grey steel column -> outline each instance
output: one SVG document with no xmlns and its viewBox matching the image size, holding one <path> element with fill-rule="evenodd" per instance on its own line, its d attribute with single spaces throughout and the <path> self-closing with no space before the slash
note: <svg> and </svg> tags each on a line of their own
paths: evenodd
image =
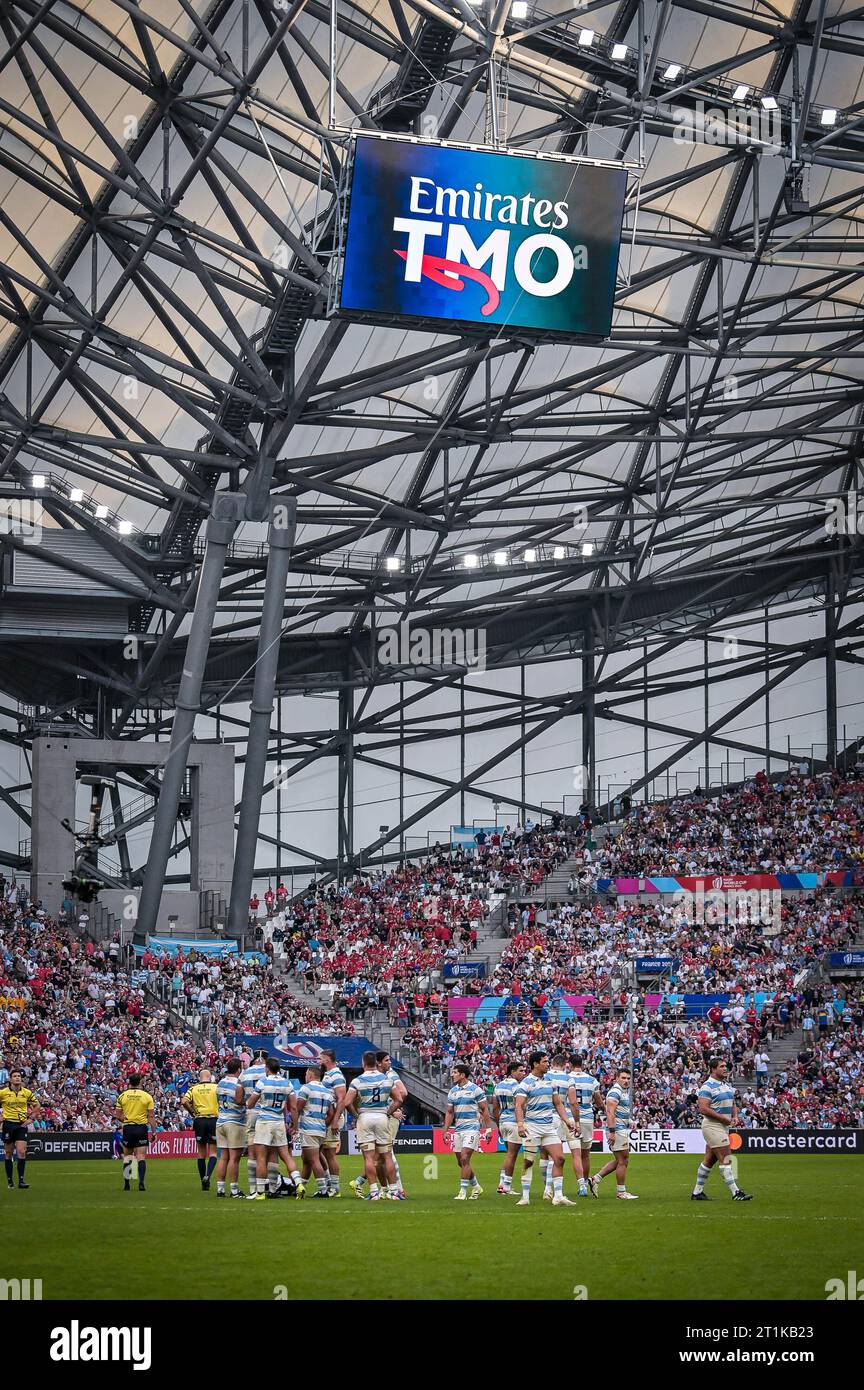
<svg viewBox="0 0 864 1390">
<path fill-rule="evenodd" d="M 139 902 L 135 936 L 139 941 L 154 930 L 156 926 L 189 751 L 198 711 L 205 667 L 228 547 L 243 513 L 245 500 L 240 494 L 218 494 L 214 500 L 206 531 L 206 545 L 181 675 L 169 748 L 156 809 L 150 848 Z M 227 793 L 233 796 L 233 786 Z"/>
<path fill-rule="evenodd" d="M 595 794 L 595 711 L 594 674 L 594 652 L 593 631 L 587 626 L 583 635 L 582 666 L 582 690 L 585 696 L 581 716 L 582 738 L 582 765 L 585 772 L 586 784 L 583 798 L 591 808 L 594 804 Z"/>
<path fill-rule="evenodd" d="M 248 931 L 248 914 L 268 753 L 269 736 L 279 656 L 280 638 L 291 549 L 296 529 L 296 504 L 293 498 L 279 498 L 272 511 L 268 533 L 268 559 L 261 614 L 244 773 L 228 915 L 228 933 L 239 940 Z"/>
</svg>

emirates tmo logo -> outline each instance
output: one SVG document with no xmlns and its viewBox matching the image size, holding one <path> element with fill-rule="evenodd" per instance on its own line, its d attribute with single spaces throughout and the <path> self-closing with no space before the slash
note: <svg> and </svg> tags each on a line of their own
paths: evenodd
<svg viewBox="0 0 864 1390">
<path fill-rule="evenodd" d="M 393 231 L 407 235 L 407 249 L 395 248 L 396 255 L 405 261 L 404 279 L 408 283 L 418 283 L 425 277 L 454 292 L 464 291 L 466 279 L 476 282 L 486 294 L 479 313 L 488 317 L 497 311 L 511 275 L 522 292 L 543 299 L 566 292 L 576 272 L 588 269 L 588 251 L 584 244 L 573 245 L 555 232 L 568 227 L 568 201 L 538 198 L 529 193 L 522 195 L 494 193 L 478 182 L 473 189 L 444 187 L 431 178 L 412 176 L 410 180 L 409 216 L 394 216 Z M 476 240 L 467 223 L 493 226 L 483 240 Z M 521 237 L 511 245 L 511 228 L 541 228 Z"/>
</svg>

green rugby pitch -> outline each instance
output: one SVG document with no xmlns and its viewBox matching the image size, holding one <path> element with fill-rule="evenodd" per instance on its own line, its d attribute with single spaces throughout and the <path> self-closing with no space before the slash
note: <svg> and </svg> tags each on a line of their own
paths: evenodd
<svg viewBox="0 0 864 1390">
<path fill-rule="evenodd" d="M 630 1185 L 640 1202 L 617 1202 L 613 1178 L 603 1180 L 599 1200 L 581 1199 L 575 1208 L 554 1208 L 540 1200 L 540 1175 L 535 1176 L 530 1208 L 496 1194 L 499 1160 L 481 1155 L 475 1167 L 486 1192 L 477 1202 L 454 1203 L 459 1174 L 452 1157 L 412 1156 L 399 1159 L 408 1202 L 361 1203 L 346 1187 L 360 1169 L 358 1158 L 342 1158 L 343 1197 L 337 1201 L 236 1202 L 201 1191 L 194 1160 L 159 1160 L 148 1163 L 147 1193 L 124 1192 L 119 1161 L 30 1162 L 27 1192 L 0 1190 L 5 1278 L 41 1278 L 44 1299 L 274 1299 L 283 1285 L 289 1299 L 421 1299 L 574 1300 L 583 1285 L 588 1300 L 633 1299 L 826 1300 L 825 1282 L 864 1265 L 864 1162 L 845 1156 L 752 1156 L 739 1159 L 739 1183 L 756 1196 L 752 1203 L 733 1203 L 716 1174 L 708 1182 L 709 1204 L 689 1202 L 698 1159 L 673 1155 L 633 1158 Z M 564 1188 L 575 1197 L 575 1180 L 570 1175 Z"/>
</svg>

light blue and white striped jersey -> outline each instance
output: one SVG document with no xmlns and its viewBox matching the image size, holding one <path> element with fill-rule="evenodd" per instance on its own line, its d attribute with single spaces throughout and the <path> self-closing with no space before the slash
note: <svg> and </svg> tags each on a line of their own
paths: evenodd
<svg viewBox="0 0 864 1390">
<path fill-rule="evenodd" d="M 630 1132 L 630 1110 L 631 1106 L 629 1089 L 624 1090 L 617 1083 L 610 1088 L 606 1097 L 607 1105 L 610 1100 L 617 1100 L 617 1108 L 615 1114 L 615 1127 L 616 1131 Z"/>
<path fill-rule="evenodd" d="M 241 1124 L 245 1122 L 246 1116 L 246 1109 L 245 1104 L 237 1104 L 234 1098 L 237 1087 L 240 1083 L 238 1075 L 226 1075 L 217 1083 L 218 1117 L 217 1122 L 223 1124 Z"/>
<path fill-rule="evenodd" d="M 532 1072 L 516 1088 L 515 1096 L 525 1096 L 525 1122 L 536 1125 L 552 1125 L 560 1118 L 553 1103 L 554 1087 L 547 1074 L 541 1077 L 535 1077 Z"/>
<path fill-rule="evenodd" d="M 255 1088 L 259 1096 L 256 1112 L 259 1118 L 270 1121 L 279 1121 L 285 1118 L 284 1107 L 295 1090 L 290 1079 L 280 1075 L 267 1075 L 256 1082 Z"/>
<path fill-rule="evenodd" d="M 391 1067 L 385 1074 L 386 1077 L 391 1087 L 396 1083 L 401 1082 L 401 1079 L 398 1072 Z"/>
<path fill-rule="evenodd" d="M 480 1122 L 478 1104 L 486 1097 L 483 1089 L 475 1083 L 469 1081 L 464 1085 L 451 1087 L 447 1095 L 447 1103 L 454 1108 L 453 1128 L 457 1131 L 470 1131 L 479 1129 Z"/>
<path fill-rule="evenodd" d="M 376 1111 L 385 1112 L 391 1102 L 392 1083 L 388 1079 L 386 1075 L 377 1070 L 370 1072 L 364 1072 L 357 1076 L 351 1084 L 357 1095 L 357 1110 Z"/>
<path fill-rule="evenodd" d="M 546 1079 L 552 1084 L 554 1093 L 560 1096 L 565 1103 L 571 1084 L 571 1075 L 567 1070 L 551 1069 L 546 1073 Z"/>
<path fill-rule="evenodd" d="M 494 1089 L 494 1095 L 500 1103 L 500 1112 L 499 1123 L 515 1124 L 515 1102 L 514 1098 L 518 1083 L 514 1077 L 510 1076 L 497 1082 Z"/>
<path fill-rule="evenodd" d="M 239 1083 L 244 1087 L 245 1095 L 246 1102 L 254 1092 L 256 1088 L 256 1083 L 266 1075 L 266 1069 L 263 1063 L 258 1063 L 251 1066 L 241 1073 L 239 1079 Z"/>
<path fill-rule="evenodd" d="M 574 1071 L 570 1075 L 570 1080 L 575 1090 L 579 1106 L 580 1117 L 582 1121 L 588 1122 L 593 1120 L 593 1109 L 592 1098 L 600 1089 L 597 1079 L 584 1072 Z"/>
<path fill-rule="evenodd" d="M 300 1116 L 299 1126 L 301 1130 L 322 1135 L 326 1132 L 326 1115 L 331 1106 L 335 1105 L 335 1097 L 331 1088 L 318 1081 L 302 1084 L 298 1093 L 298 1100 L 305 1100 L 305 1105 Z"/>
<path fill-rule="evenodd" d="M 334 1066 L 326 1071 L 322 1078 L 323 1084 L 335 1090 L 335 1087 L 340 1086 L 347 1088 L 347 1081 L 342 1071 L 338 1066 Z M 344 1111 L 338 1125 L 338 1130 L 345 1129 L 347 1122 L 347 1116 Z M 334 1103 L 339 1099 L 334 1096 Z"/>
<path fill-rule="evenodd" d="M 337 1086 L 347 1086 L 346 1078 L 341 1070 L 337 1065 L 326 1070 L 322 1077 L 323 1084 L 333 1089 Z"/>
<path fill-rule="evenodd" d="M 726 1081 L 720 1081 L 709 1076 L 703 1083 L 698 1093 L 699 1099 L 707 1099 L 712 1109 L 716 1111 L 725 1118 L 731 1121 L 734 1103 L 734 1088 Z"/>
</svg>

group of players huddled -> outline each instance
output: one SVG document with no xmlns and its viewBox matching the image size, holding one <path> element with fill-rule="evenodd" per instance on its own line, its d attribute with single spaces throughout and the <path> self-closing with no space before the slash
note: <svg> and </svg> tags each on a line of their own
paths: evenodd
<svg viewBox="0 0 864 1390">
<path fill-rule="evenodd" d="M 244 1070 L 240 1059 L 229 1060 L 219 1081 L 205 1068 L 183 1097 L 192 1119 L 198 1152 L 197 1165 L 202 1189 L 208 1191 L 215 1169 L 217 1196 L 260 1201 L 288 1196 L 303 1198 L 313 1177 L 317 1199 L 341 1197 L 340 1148 L 347 1110 L 355 1117 L 357 1144 L 364 1161 L 364 1172 L 349 1184 L 355 1195 L 371 1201 L 406 1199 L 394 1150 L 407 1092 L 386 1051 L 365 1051 L 362 1071 L 348 1084 L 332 1050 L 323 1049 L 320 1063 L 308 1065 L 304 1083 L 297 1090 L 278 1059 L 262 1054 Z M 461 1173 L 457 1201 L 477 1200 L 483 1193 L 471 1161 L 496 1124 L 506 1149 L 497 1192 L 510 1196 L 519 1152 L 523 1152 L 519 1206 L 529 1205 L 534 1166 L 539 1153 L 545 1200 L 556 1206 L 576 1205 L 564 1193 L 565 1152 L 569 1150 L 580 1197 L 597 1197 L 601 1179 L 615 1172 L 618 1200 L 638 1200 L 627 1188 L 631 1130 L 630 1075 L 621 1069 L 602 1103 L 599 1081 L 586 1072 L 582 1055 L 534 1051 L 526 1061 L 512 1061 L 493 1089 L 491 1118 L 485 1091 L 472 1080 L 468 1064 L 454 1064 L 444 1120 Z M 708 1201 L 704 1188 L 715 1164 L 734 1201 L 750 1201 L 751 1196 L 738 1187 L 731 1159 L 730 1131 L 739 1124 L 735 1098 L 724 1059 L 713 1058 L 697 1098 L 706 1150 L 690 1200 Z M 144 1192 L 149 1134 L 154 1124 L 155 1101 L 134 1072 L 116 1104 L 125 1190 L 131 1190 L 133 1174 Z M 28 1122 L 39 1115 L 38 1099 L 23 1083 L 20 1071 L 13 1071 L 0 1093 L 7 1184 L 12 1189 L 15 1156 L 19 1188 L 23 1188 Z M 596 1111 L 603 1111 L 611 1157 L 592 1178 L 589 1171 Z M 240 1190 L 239 1167 L 244 1151 L 247 1158 L 248 1193 Z M 300 1144 L 301 1168 L 294 1162 L 289 1128 Z"/>
<path fill-rule="evenodd" d="M 356 1116 L 358 1145 L 364 1157 L 364 1172 L 349 1185 L 356 1196 L 373 1201 L 406 1199 L 393 1146 L 403 1116 L 402 1105 L 408 1093 L 385 1051 L 363 1053 L 363 1071 L 349 1085 L 332 1050 L 323 1049 L 320 1063 L 307 1066 L 304 1084 L 297 1090 L 278 1059 L 261 1054 L 245 1071 L 239 1059 L 228 1061 L 224 1075 L 217 1082 L 206 1068 L 184 1094 L 184 1105 L 191 1115 L 198 1151 L 197 1165 L 203 1191 L 209 1190 L 215 1168 L 217 1196 L 261 1200 L 291 1196 L 304 1199 L 312 1177 L 316 1188 L 313 1199 L 342 1197 L 339 1155 L 347 1109 Z M 125 1189 L 130 1189 L 133 1168 L 136 1164 L 139 1190 L 144 1190 L 148 1125 L 154 1123 L 154 1097 L 140 1089 L 141 1077 L 133 1074 L 117 1102 L 117 1116 L 123 1120 L 122 1143 Z M 248 1193 L 240 1190 L 240 1159 L 247 1153 Z M 301 1148 L 301 1168 L 296 1165 L 289 1140 L 289 1127 Z"/>
</svg>

